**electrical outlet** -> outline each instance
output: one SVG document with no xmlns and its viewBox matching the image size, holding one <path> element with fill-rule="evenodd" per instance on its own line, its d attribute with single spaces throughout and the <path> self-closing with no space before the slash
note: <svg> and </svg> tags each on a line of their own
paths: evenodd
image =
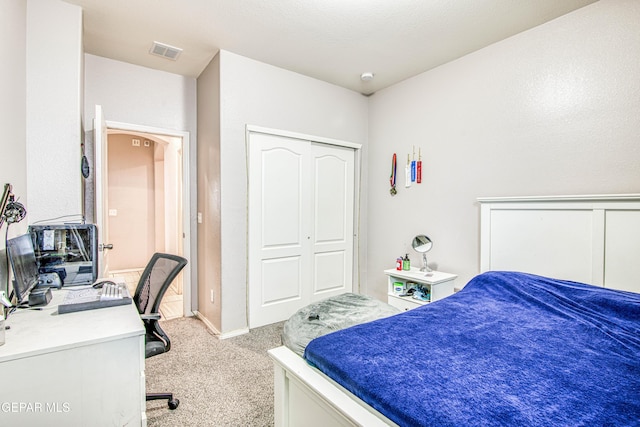
<svg viewBox="0 0 640 427">
<path fill-rule="evenodd" d="M 214 301 L 214 292 L 212 289 L 210 292 L 210 300 L 212 304 Z"/>
<path fill-rule="evenodd" d="M 132 146 L 136 146 L 139 147 L 140 145 L 140 140 L 138 139 L 132 139 Z"/>
</svg>

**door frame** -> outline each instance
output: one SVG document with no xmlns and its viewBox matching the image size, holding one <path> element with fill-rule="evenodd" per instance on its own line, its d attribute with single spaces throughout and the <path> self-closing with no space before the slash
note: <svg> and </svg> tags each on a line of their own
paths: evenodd
<svg viewBox="0 0 640 427">
<path fill-rule="evenodd" d="M 190 227 L 191 209 L 191 196 L 189 188 L 190 166 L 189 162 L 190 144 L 190 136 L 189 132 L 166 129 L 149 126 L 132 124 L 105 120 L 107 130 L 117 130 L 125 132 L 136 132 L 161 135 L 180 138 L 182 139 L 182 224 L 183 237 L 182 240 L 182 256 L 186 258 L 191 264 L 191 231 Z M 183 287 L 183 316 L 189 316 L 193 315 L 193 311 L 191 303 L 191 298 L 193 286 L 191 279 L 191 268 L 186 268 L 182 270 L 183 278 L 183 284 L 189 284 Z M 108 137 L 106 143 L 108 147 Z"/>
<path fill-rule="evenodd" d="M 250 146 L 250 135 L 253 133 L 259 133 L 296 139 L 309 141 L 315 143 L 337 146 L 354 149 L 354 195 L 353 218 L 353 247 L 352 280 L 353 292 L 360 293 L 361 289 L 360 276 L 360 224 L 361 212 L 360 208 L 361 200 L 362 147 L 362 144 L 347 141 L 288 131 L 247 124 L 245 128 L 245 144 L 247 168 L 247 173 L 252 173 L 248 168 L 249 164 Z M 246 324 L 249 325 L 250 311 L 250 302 L 249 298 L 250 286 L 249 281 L 250 263 L 249 254 L 250 250 L 249 243 L 249 227 L 250 215 L 247 213 L 247 220 L 246 251 L 247 255 L 246 272 L 247 281 L 246 286 Z M 251 209 L 249 205 L 250 190 L 249 185 L 250 179 L 247 175 L 247 208 Z"/>
</svg>

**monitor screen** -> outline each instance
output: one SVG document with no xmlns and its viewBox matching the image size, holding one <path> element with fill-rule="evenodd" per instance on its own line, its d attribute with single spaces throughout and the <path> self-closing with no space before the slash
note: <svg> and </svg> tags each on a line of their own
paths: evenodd
<svg viewBox="0 0 640 427">
<path fill-rule="evenodd" d="M 98 272 L 97 227 L 93 224 L 49 224 L 47 225 L 30 225 L 29 230 L 32 240 L 40 273 L 58 273 L 65 286 L 84 285 L 93 283 L 97 278 Z"/>
<path fill-rule="evenodd" d="M 14 277 L 14 294 L 16 301 L 16 305 L 19 305 L 27 299 L 30 291 L 38 283 L 38 268 L 30 234 L 26 234 L 7 241 L 7 250 L 10 260 Z"/>
</svg>

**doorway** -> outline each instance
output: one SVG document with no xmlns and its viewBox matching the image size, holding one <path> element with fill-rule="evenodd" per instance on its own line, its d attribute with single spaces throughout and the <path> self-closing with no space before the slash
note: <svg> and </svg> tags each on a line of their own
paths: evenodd
<svg viewBox="0 0 640 427">
<path fill-rule="evenodd" d="M 106 120 L 101 105 L 95 105 L 93 137 L 94 144 L 90 145 L 87 155 L 94 160 L 95 174 L 90 174 L 85 183 L 85 215 L 98 226 L 99 262 L 100 277 L 118 276 L 135 286 L 140 268 L 145 266 L 153 252 L 168 252 L 191 259 L 191 215 L 190 168 L 189 158 L 190 148 L 190 137 L 189 132 L 116 122 Z M 147 188 L 152 187 L 154 191 L 152 207 L 147 210 L 153 214 L 139 215 L 144 221 L 153 223 L 153 244 L 148 246 L 146 234 L 142 239 L 147 248 L 153 247 L 152 253 L 147 253 L 144 261 L 138 261 L 127 268 L 114 269 L 110 267 L 110 254 L 115 246 L 109 242 L 109 218 L 120 216 L 120 212 L 129 214 L 137 212 L 132 208 L 133 203 L 126 203 L 121 207 L 109 205 L 109 193 L 121 191 L 121 187 L 112 186 L 112 191 L 109 191 L 109 135 L 126 134 L 132 147 L 136 148 L 143 147 L 153 152 L 153 184 L 147 184 Z M 184 268 L 176 279 L 173 285 L 182 300 L 182 316 L 193 316 L 191 296 L 192 288 L 190 268 Z M 118 245 L 125 248 L 135 239 L 128 236 L 125 243 Z M 149 199 L 145 192 L 145 199 Z M 174 316 L 167 311 L 167 315 Z"/>
<path fill-rule="evenodd" d="M 132 294 L 148 261 L 155 252 L 163 252 L 181 255 L 182 227 L 182 186 L 181 181 L 182 139 L 177 137 L 107 128 L 107 168 L 108 186 L 105 194 L 108 210 L 107 223 L 108 236 L 104 236 L 112 246 L 109 256 L 108 276 L 126 282 Z M 183 282 L 181 274 L 171 285 L 164 296 L 160 310 L 164 319 L 183 317 Z"/>
</svg>

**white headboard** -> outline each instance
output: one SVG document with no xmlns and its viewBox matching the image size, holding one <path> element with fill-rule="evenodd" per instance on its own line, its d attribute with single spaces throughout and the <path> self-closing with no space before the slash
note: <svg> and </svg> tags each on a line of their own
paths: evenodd
<svg viewBox="0 0 640 427">
<path fill-rule="evenodd" d="M 556 278 L 577 281 L 617 289 L 640 292 L 640 193 L 617 195 L 479 198 L 481 209 L 481 271 L 496 270 L 522 271 Z"/>
</svg>

